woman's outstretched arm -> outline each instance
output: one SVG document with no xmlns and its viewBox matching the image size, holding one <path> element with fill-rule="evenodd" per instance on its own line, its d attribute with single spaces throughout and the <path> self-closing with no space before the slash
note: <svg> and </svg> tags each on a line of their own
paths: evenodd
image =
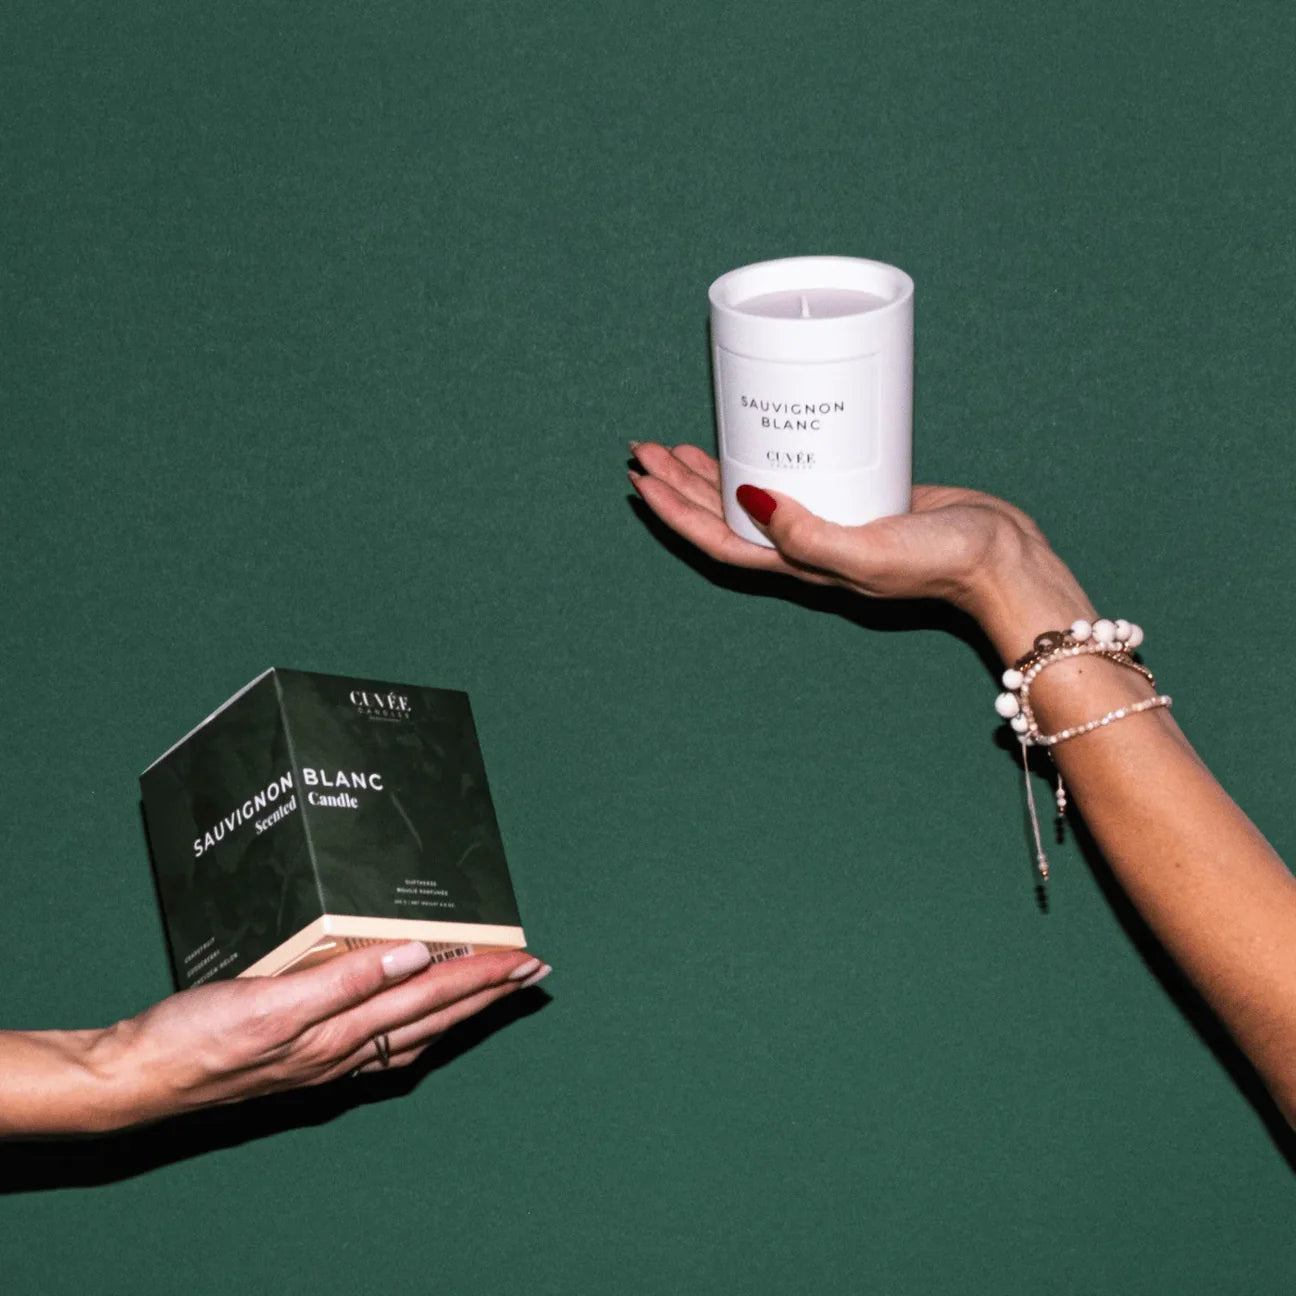
<svg viewBox="0 0 1296 1296">
<path fill-rule="evenodd" d="M 432 965 L 427 945 L 413 943 L 369 948 L 339 956 L 314 968 L 276 978 L 250 978 L 210 984 L 170 996 L 142 1013 L 101 1031 L 0 1031 L 0 1138 L 97 1133 L 289 1089 L 323 1083 L 356 1071 L 411 1064 L 437 1035 L 503 997 L 542 978 L 549 968 L 523 951 L 484 954 Z M 374 1040 L 384 1036 L 390 1055 L 379 1061 Z"/>
<path fill-rule="evenodd" d="M 1147 711 L 1057 745 L 1051 751 L 1077 808 L 1127 894 L 1247 1053 L 1289 1121 L 1296 1124 L 1296 881 L 1266 841 L 1202 763 L 1167 710 Z M 842 586 L 873 597 L 941 597 L 975 617 L 1007 665 L 1030 650 L 1035 636 L 1096 615 L 1084 591 L 1030 518 L 1001 500 L 955 487 L 916 487 L 913 513 L 850 529 L 822 521 L 784 495 L 744 492 L 744 504 L 777 547 L 771 551 L 739 539 L 722 521 L 716 462 L 699 449 L 645 443 L 631 447 L 643 471 L 630 474 L 633 485 L 660 519 L 717 560 Z M 1153 696 L 1144 678 L 1096 654 L 1053 664 L 1035 679 L 1030 698 L 1042 731 L 1057 732 Z"/>
</svg>

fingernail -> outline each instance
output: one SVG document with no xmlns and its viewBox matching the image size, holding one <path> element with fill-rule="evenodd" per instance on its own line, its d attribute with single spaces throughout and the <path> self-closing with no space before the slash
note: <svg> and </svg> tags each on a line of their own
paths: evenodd
<svg viewBox="0 0 1296 1296">
<path fill-rule="evenodd" d="M 545 964 L 520 983 L 522 988 L 526 988 L 534 985 L 545 978 L 552 970 L 551 966 Z"/>
<path fill-rule="evenodd" d="M 381 960 L 385 976 L 392 980 L 408 976 L 430 964 L 432 956 L 428 946 L 420 942 L 412 942 L 401 946 L 383 956 Z"/>
<path fill-rule="evenodd" d="M 644 443 L 641 441 L 632 440 L 628 442 L 628 447 L 631 453 L 632 454 L 636 453 L 639 447 Z"/>
<path fill-rule="evenodd" d="M 516 981 L 529 976 L 539 968 L 541 967 L 541 961 L 537 958 L 532 958 L 520 965 L 508 974 L 508 979 Z"/>
<path fill-rule="evenodd" d="M 750 485 L 742 485 L 737 488 L 736 497 L 738 502 L 754 519 L 759 524 L 764 525 L 768 524 L 777 507 L 777 500 L 765 491 Z"/>
</svg>

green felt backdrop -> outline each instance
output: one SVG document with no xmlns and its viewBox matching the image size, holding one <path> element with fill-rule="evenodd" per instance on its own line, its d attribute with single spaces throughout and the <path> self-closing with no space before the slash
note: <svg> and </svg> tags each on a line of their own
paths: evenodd
<svg viewBox="0 0 1296 1296">
<path fill-rule="evenodd" d="M 704 290 L 714 275 L 750 260 L 816 251 L 871 256 L 903 266 L 917 281 L 917 474 L 1005 493 L 1037 514 L 1102 607 L 1146 625 L 1146 655 L 1199 748 L 1280 849 L 1296 854 L 1290 798 L 1296 271 L 1296 12 L 1289 3 L 1045 3 L 486 0 L 180 4 L 13 0 L 0 15 L 0 596 L 4 742 L 0 757 L 0 1021 L 12 1026 L 97 1025 L 137 1010 L 170 988 L 136 801 L 138 771 L 217 702 L 271 663 L 470 689 L 528 934 L 556 972 L 528 1003 L 457 1041 L 441 1067 L 392 1087 L 344 1087 L 92 1144 L 0 1148 L 0 1288 L 19 1293 L 502 1292 L 1246 1293 L 1287 1291 L 1296 1254 L 1296 1186 L 1247 1074 L 1074 843 L 1057 852 L 1051 913 L 1033 900 L 1015 764 L 994 739 L 993 682 L 978 654 L 927 609 L 871 611 L 690 563 L 627 500 L 626 439 L 711 440 Z"/>
</svg>

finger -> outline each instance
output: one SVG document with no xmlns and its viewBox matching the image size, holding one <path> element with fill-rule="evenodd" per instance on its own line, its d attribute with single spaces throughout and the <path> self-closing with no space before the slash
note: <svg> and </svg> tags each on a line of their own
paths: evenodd
<svg viewBox="0 0 1296 1296">
<path fill-rule="evenodd" d="M 463 1022 L 499 1000 L 534 984 L 551 970 L 545 964 L 538 975 L 525 981 L 509 982 L 480 991 L 421 1019 L 389 1033 L 389 1050 L 394 1054 L 419 1045 Z"/>
<path fill-rule="evenodd" d="M 525 951 L 510 951 L 502 953 L 475 955 L 432 966 L 421 973 L 327 1022 L 318 1025 L 300 1041 L 307 1049 L 336 1058 L 362 1048 L 379 1033 L 389 1035 L 413 1023 L 426 1020 L 480 994 L 507 990 L 538 974 L 545 965 Z"/>
<path fill-rule="evenodd" d="M 520 950 L 456 960 L 430 967 L 431 953 L 422 941 L 372 947 L 335 957 L 314 968 L 267 980 L 263 986 L 264 1013 L 280 1015 L 292 1034 L 336 1018 L 411 979 L 416 979 L 418 995 L 443 991 L 447 999 L 463 997 L 487 981 L 499 979 L 531 956 Z M 431 982 L 417 973 L 436 973 Z"/>
<path fill-rule="evenodd" d="M 419 1038 L 415 1044 L 407 1047 L 398 1047 L 394 1035 L 388 1037 L 388 1061 L 384 1063 L 378 1051 L 376 1040 L 370 1040 L 319 1079 L 318 1083 L 325 1083 L 340 1076 L 354 1076 L 363 1072 L 380 1071 L 390 1067 L 407 1065 L 440 1038 L 438 1033 L 433 1032 Z"/>
<path fill-rule="evenodd" d="M 266 1012 L 279 1012 L 299 1030 L 334 1017 L 428 967 L 432 954 L 421 941 L 371 947 L 337 956 L 315 967 L 266 980 L 262 990 Z"/>
<path fill-rule="evenodd" d="M 720 515 L 696 505 L 665 482 L 653 476 L 630 474 L 631 482 L 650 509 L 668 526 L 709 556 L 719 561 L 746 568 L 786 572 L 790 571 L 777 552 L 742 539 L 731 530 Z"/>
<path fill-rule="evenodd" d="M 528 978 L 508 981 L 487 988 L 394 1029 L 374 1033 L 386 1035 L 390 1064 L 394 1064 L 398 1058 L 419 1052 L 441 1034 L 503 998 L 536 983 L 551 971 L 547 964 L 542 966 Z M 375 1041 L 371 1035 L 356 1045 L 323 1079 L 357 1070 L 371 1070 L 384 1069 Z"/>
<path fill-rule="evenodd" d="M 874 542 L 882 533 L 870 533 L 869 526 L 847 527 L 822 519 L 789 496 L 748 487 L 739 487 L 739 501 L 776 546 L 779 553 L 793 565 L 809 567 L 825 573 L 831 573 L 867 587 L 885 564 L 886 548 Z"/>
<path fill-rule="evenodd" d="M 518 984 L 506 983 L 491 987 L 399 1028 L 387 1033 L 389 1052 L 393 1056 L 424 1045 L 436 1037 L 520 989 Z M 381 1059 L 376 1056 L 376 1049 L 371 1041 L 367 1056 L 381 1065 Z M 366 1056 L 363 1047 L 359 1055 Z"/>
<path fill-rule="evenodd" d="M 674 456 L 699 476 L 718 489 L 721 481 L 719 464 L 713 457 L 695 446 L 683 444 L 675 446 L 672 452 Z"/>
<path fill-rule="evenodd" d="M 386 1069 L 396 1069 L 408 1066 L 418 1059 L 425 1051 L 435 1043 L 438 1037 L 434 1037 L 423 1044 L 400 1053 L 392 1052 L 386 1067 L 377 1059 L 355 1068 L 347 1074 L 353 1075 L 379 1072 Z"/>
<path fill-rule="evenodd" d="M 713 481 L 695 471 L 673 452 L 655 443 L 640 443 L 634 446 L 635 456 L 649 475 L 671 487 L 687 500 L 719 517 L 723 511 L 717 479 Z"/>
</svg>

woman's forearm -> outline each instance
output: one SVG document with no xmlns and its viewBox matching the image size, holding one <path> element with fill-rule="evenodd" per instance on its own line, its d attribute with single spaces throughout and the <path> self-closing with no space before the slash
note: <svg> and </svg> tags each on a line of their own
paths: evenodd
<svg viewBox="0 0 1296 1296">
<path fill-rule="evenodd" d="M 1123 888 L 1253 1061 L 1289 1120 L 1296 1120 L 1296 882 L 1266 841 L 1202 763 L 1167 710 L 1151 710 L 1059 744 L 1050 750 L 1075 804 Z M 1006 663 L 1029 651 L 1035 635 L 1094 615 L 1084 592 L 1054 555 L 1028 548 L 987 576 L 976 604 L 977 616 Z M 1049 666 L 1035 679 L 1030 696 L 1041 730 L 1055 732 L 1152 696 L 1153 689 L 1141 676 L 1099 656 L 1082 656 Z"/>
<path fill-rule="evenodd" d="M 112 1031 L 0 1031 L 0 1138 L 56 1134 L 102 1133 L 132 1123 L 122 1089 Z"/>
</svg>

